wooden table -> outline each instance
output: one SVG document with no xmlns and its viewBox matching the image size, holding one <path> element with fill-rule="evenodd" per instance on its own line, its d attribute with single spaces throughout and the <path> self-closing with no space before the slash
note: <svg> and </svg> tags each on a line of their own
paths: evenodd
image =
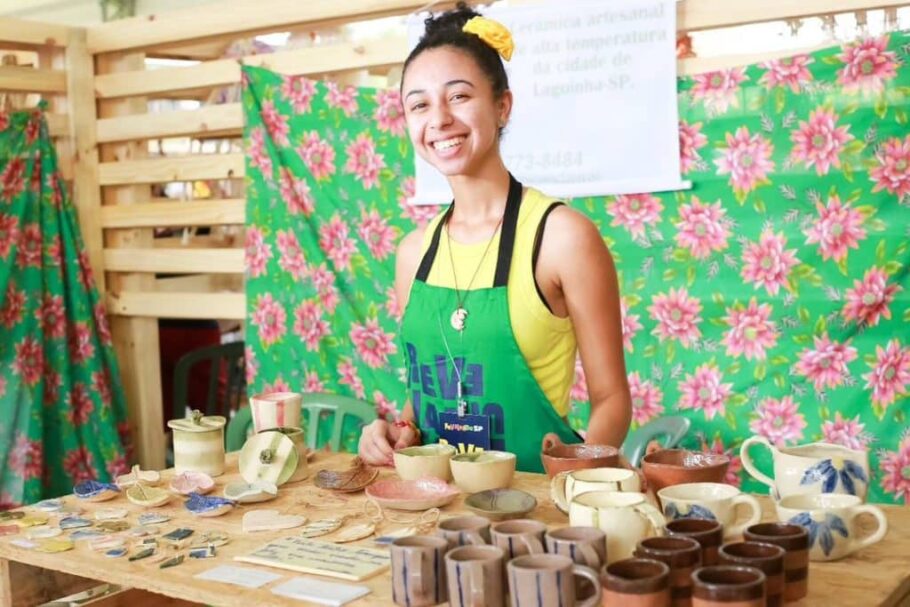
<svg viewBox="0 0 910 607">
<path fill-rule="evenodd" d="M 252 590 L 230 585 L 193 579 L 196 574 L 221 564 L 260 568 L 254 565 L 232 561 L 234 556 L 250 552 L 270 540 L 293 534 L 293 530 L 267 533 L 241 534 L 241 517 L 248 508 L 266 508 L 306 514 L 311 520 L 338 514 L 338 508 L 318 510 L 294 506 L 301 500 L 312 499 L 317 490 L 311 481 L 316 471 L 323 468 L 346 469 L 350 455 L 319 453 L 311 463 L 310 477 L 302 482 L 282 487 L 277 500 L 241 507 L 221 517 L 199 519 L 188 513 L 178 499 L 157 510 L 172 516 L 171 524 L 164 525 L 166 531 L 182 525 L 197 531 L 216 530 L 230 534 L 231 543 L 218 549 L 216 558 L 203 560 L 189 559 L 179 566 L 162 570 L 155 564 L 144 561 L 129 562 L 126 558 L 113 559 L 92 551 L 81 540 L 73 551 L 55 554 L 46 554 L 10 545 L 11 536 L 0 538 L 0 607 L 34 605 L 63 595 L 68 591 L 106 582 L 133 588 L 130 592 L 92 605 L 140 607 L 144 605 L 191 605 L 200 603 L 222 607 L 300 606 L 305 603 L 273 595 L 268 589 L 301 574 L 290 571 L 261 567 L 265 570 L 283 575 L 282 579 Z M 884 506 L 890 525 L 889 533 L 883 541 L 839 562 L 810 564 L 809 597 L 797 603 L 790 603 L 796 607 L 843 605 L 855 606 L 910 605 L 910 507 Z M 546 476 L 518 473 L 512 485 L 536 495 L 539 505 L 531 516 L 552 526 L 565 526 L 568 520 L 550 503 Z M 392 605 L 388 573 L 361 582 L 373 591 L 354 605 Z M 123 496 L 98 504 L 80 503 L 89 517 L 99 508 L 122 507 L 131 511 L 127 520 L 133 525 L 142 509 L 129 503 Z M 236 454 L 228 455 L 228 474 L 218 478 L 214 494 L 219 494 L 226 483 L 240 477 L 236 472 Z M 363 492 L 350 496 L 348 512 L 360 512 L 365 498 Z M 465 511 L 459 498 L 443 510 L 443 517 Z M 774 512 L 767 498 L 762 498 L 765 518 L 771 520 Z M 403 526 L 389 523 L 379 527 L 382 533 Z M 392 470 L 384 470 L 379 478 L 393 476 Z M 172 472 L 165 471 L 163 481 L 167 484 Z M 374 547 L 373 542 L 368 539 L 359 543 Z M 66 502 L 74 503 L 76 498 L 68 497 Z"/>
</svg>

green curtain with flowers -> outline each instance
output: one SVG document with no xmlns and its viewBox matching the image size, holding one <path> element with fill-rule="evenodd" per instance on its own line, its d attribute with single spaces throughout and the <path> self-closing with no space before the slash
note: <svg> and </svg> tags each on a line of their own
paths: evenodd
<svg viewBox="0 0 910 607">
<path fill-rule="evenodd" d="M 688 191 L 577 199 L 571 203 L 597 223 L 618 264 L 622 291 L 623 335 L 636 427 L 662 415 L 685 415 L 694 422 L 687 446 L 734 455 L 728 480 L 747 489 L 764 490 L 742 472 L 737 449 L 746 437 L 759 433 L 780 446 L 822 440 L 870 450 L 873 472 L 871 501 L 907 501 L 910 496 L 910 435 L 907 430 L 910 377 L 910 107 L 909 34 L 895 33 L 771 62 L 684 78 L 679 81 L 681 169 L 694 186 Z M 246 249 L 248 302 L 248 379 L 253 388 L 349 393 L 374 402 L 380 415 L 394 415 L 404 402 L 403 359 L 397 335 L 400 312 L 392 288 L 394 248 L 401 236 L 431 217 L 435 209 L 409 207 L 405 202 L 415 189 L 398 92 L 349 88 L 245 67 L 243 105 L 246 118 L 248 221 Z M 583 432 L 589 411 L 584 378 L 579 364 L 570 421 Z M 356 447 L 357 428 L 348 428 L 348 448 Z"/>
<path fill-rule="evenodd" d="M 126 406 L 103 305 L 93 280 L 74 209 L 58 169 L 55 150 L 48 133 L 43 108 L 0 114 L 0 287 L 4 296 L 0 308 L 0 451 L 5 462 L 0 473 L 0 508 L 8 508 L 71 492 L 74 483 L 89 479 L 107 480 L 128 470 Z"/>
</svg>

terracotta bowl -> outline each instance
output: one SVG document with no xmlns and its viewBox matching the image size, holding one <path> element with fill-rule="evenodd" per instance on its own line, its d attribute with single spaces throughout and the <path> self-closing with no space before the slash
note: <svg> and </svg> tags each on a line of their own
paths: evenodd
<svg viewBox="0 0 910 607">
<path fill-rule="evenodd" d="M 681 484 L 699 482 L 710 482 L 723 483 L 730 460 L 728 456 L 720 454 L 709 454 L 680 449 L 662 449 L 645 456 L 642 460 L 641 468 L 649 487 L 655 494 L 665 487 Z"/>
<path fill-rule="evenodd" d="M 548 476 L 552 478 L 560 472 L 601 467 L 619 467 L 619 449 L 609 445 L 571 444 L 564 444 L 556 434 L 550 433 L 544 436 L 542 444 L 541 459 Z"/>
</svg>

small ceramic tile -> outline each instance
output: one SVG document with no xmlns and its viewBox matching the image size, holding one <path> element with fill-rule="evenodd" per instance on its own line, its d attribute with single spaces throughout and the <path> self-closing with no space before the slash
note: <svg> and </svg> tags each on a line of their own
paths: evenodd
<svg viewBox="0 0 910 607">
<path fill-rule="evenodd" d="M 184 560 L 184 556 L 181 554 L 164 561 L 160 563 L 159 568 L 164 569 L 176 566 L 181 564 Z"/>
<path fill-rule="evenodd" d="M 89 545 L 92 550 L 100 552 L 121 548 L 125 546 L 125 539 L 109 535 L 106 535 L 90 540 Z"/>
<path fill-rule="evenodd" d="M 64 530 L 69 529 L 75 529 L 89 527 L 92 525 L 92 521 L 81 517 L 73 516 L 62 518 L 59 522 L 59 527 Z"/>
<path fill-rule="evenodd" d="M 330 582 L 300 577 L 296 577 L 271 589 L 272 593 L 284 597 L 326 605 L 333 607 L 340 607 L 370 593 L 369 587 Z"/>
<path fill-rule="evenodd" d="M 226 534 L 218 532 L 210 531 L 197 536 L 193 540 L 190 547 L 204 547 L 210 545 L 216 547 L 220 547 L 229 543 L 229 538 Z"/>
<path fill-rule="evenodd" d="M 80 540 L 93 539 L 104 535 L 101 531 L 93 529 L 83 528 L 85 529 L 78 529 L 69 534 L 70 539 L 76 541 Z"/>
<path fill-rule="evenodd" d="M 150 557 L 155 554 L 156 551 L 154 547 L 147 547 L 140 550 L 129 556 L 129 561 L 136 561 L 144 559 Z"/>
<path fill-rule="evenodd" d="M 118 558 L 126 555 L 128 550 L 124 547 L 121 548 L 117 548 L 109 550 L 104 553 L 106 557 L 113 558 Z"/>
<path fill-rule="evenodd" d="M 126 518 L 128 514 L 128 510 L 120 508 L 106 508 L 97 510 L 94 514 L 94 518 L 99 521 L 114 520 L 118 520 Z"/>
<path fill-rule="evenodd" d="M 50 539 L 46 539 L 38 540 L 35 549 L 36 551 L 50 553 L 57 553 L 72 550 L 74 546 L 74 542 L 67 538 L 52 538 Z"/>
<path fill-rule="evenodd" d="M 282 578 L 282 576 L 277 574 L 253 568 L 222 565 L 196 575 L 195 578 L 204 580 L 221 582 L 240 586 L 248 588 L 257 588 L 274 581 Z"/>
<path fill-rule="evenodd" d="M 139 524 L 143 526 L 161 524 L 168 522 L 171 518 L 170 516 L 160 513 L 151 512 L 147 513 L 139 514 L 138 520 Z"/>
<path fill-rule="evenodd" d="M 15 520 L 16 524 L 23 528 L 44 525 L 48 523 L 49 518 L 46 514 L 38 513 L 30 513 L 23 517 Z"/>
<path fill-rule="evenodd" d="M 210 545 L 209 546 L 189 549 L 188 553 L 190 558 L 198 559 L 202 559 L 211 558 L 215 556 L 215 547 Z"/>
<path fill-rule="evenodd" d="M 161 537 L 161 541 L 178 546 L 183 545 L 194 532 L 192 529 L 186 528 L 178 528 L 162 536 Z"/>
<path fill-rule="evenodd" d="M 154 527 L 141 525 L 130 529 L 126 532 L 128 536 L 133 537 L 143 537 L 155 535 L 161 533 L 161 529 Z"/>
<path fill-rule="evenodd" d="M 63 501 L 60 499 L 54 498 L 56 499 L 49 499 L 40 501 L 35 504 L 34 503 L 34 507 L 39 510 L 46 512 L 54 512 L 58 511 L 63 508 Z"/>
<path fill-rule="evenodd" d="M 41 539 L 57 537 L 62 534 L 62 529 L 55 527 L 51 527 L 44 525 L 46 526 L 38 526 L 32 527 L 26 530 L 25 535 L 31 539 Z"/>
<path fill-rule="evenodd" d="M 96 527 L 101 530 L 106 532 L 115 533 L 128 530 L 131 527 L 127 521 L 119 520 L 110 520 L 108 521 L 103 521 L 97 524 Z"/>
</svg>

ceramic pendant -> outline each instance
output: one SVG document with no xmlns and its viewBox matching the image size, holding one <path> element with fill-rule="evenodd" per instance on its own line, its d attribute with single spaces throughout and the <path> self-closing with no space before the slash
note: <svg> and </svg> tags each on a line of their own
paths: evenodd
<svg viewBox="0 0 910 607">
<path fill-rule="evenodd" d="M 276 510 L 253 510 L 245 513 L 242 520 L 242 529 L 244 533 L 263 531 L 273 531 L 277 530 L 290 529 L 304 525 L 307 521 L 306 516 L 292 515 L 285 515 Z"/>
<path fill-rule="evenodd" d="M 364 523 L 351 526 L 340 531 L 329 540 L 335 543 L 346 543 L 356 541 L 370 536 L 375 532 L 376 526 L 374 523 Z"/>
<path fill-rule="evenodd" d="M 160 529 L 154 527 L 148 526 L 144 526 L 140 525 L 131 529 L 127 531 L 127 535 L 131 537 L 145 537 L 161 533 Z"/>
<path fill-rule="evenodd" d="M 48 523 L 48 516 L 40 513 L 31 513 L 15 521 L 18 526 L 25 528 L 36 526 L 45 525 Z"/>
<path fill-rule="evenodd" d="M 115 520 L 113 521 L 105 521 L 98 523 L 97 528 L 103 531 L 111 533 L 116 533 L 128 530 L 131 527 L 127 521 L 119 520 Z"/>
<path fill-rule="evenodd" d="M 80 507 L 73 505 L 65 504 L 57 511 L 50 513 L 54 516 L 66 516 L 79 515 L 83 514 L 84 510 Z"/>
<path fill-rule="evenodd" d="M 117 496 L 120 491 L 116 485 L 109 483 L 104 483 L 92 480 L 79 482 L 74 488 L 73 492 L 75 496 L 86 501 L 92 502 L 109 500 Z"/>
<path fill-rule="evenodd" d="M 300 531 L 300 536 L 304 538 L 313 538 L 322 536 L 333 532 L 341 527 L 342 521 L 339 519 L 328 518 L 314 521 L 305 525 Z"/>
<path fill-rule="evenodd" d="M 137 545 L 147 547 L 158 547 L 158 540 L 155 538 L 150 538 L 141 538 Z"/>
<path fill-rule="evenodd" d="M 220 547 L 229 543 L 229 537 L 223 533 L 217 532 L 206 532 L 195 538 L 191 545 L 192 548 L 204 547 L 209 545 L 215 547 Z"/>
<path fill-rule="evenodd" d="M 161 506 L 167 503 L 171 498 L 171 494 L 165 490 L 158 488 L 146 486 L 140 483 L 136 483 L 126 490 L 127 499 L 132 503 L 143 507 L 150 508 Z"/>
<path fill-rule="evenodd" d="M 59 521 L 59 527 L 64 530 L 69 529 L 75 529 L 92 526 L 92 521 L 81 517 L 72 516 L 64 518 Z"/>
<path fill-rule="evenodd" d="M 468 316 L 468 312 L 464 308 L 458 307 L 452 314 L 450 318 L 450 323 L 453 329 L 460 332 L 464 330 L 466 317 Z"/>
<path fill-rule="evenodd" d="M 241 482 L 228 483 L 224 489 L 224 496 L 239 503 L 254 503 L 266 501 L 276 498 L 278 494 L 278 488 L 273 482 L 259 480 L 251 483 Z"/>
<path fill-rule="evenodd" d="M 74 542 L 67 538 L 53 538 L 51 539 L 47 539 L 39 540 L 34 549 L 39 552 L 52 553 L 57 553 L 72 550 L 74 546 Z"/>
<path fill-rule="evenodd" d="M 172 492 L 187 496 L 192 493 L 207 494 L 214 486 L 214 481 L 209 475 L 201 472 L 188 471 L 175 476 L 171 481 L 169 486 Z"/>
<path fill-rule="evenodd" d="M 141 470 L 139 465 L 134 465 L 128 474 L 116 477 L 116 485 L 122 489 L 130 487 L 140 483 L 150 486 L 160 483 L 160 472 L 149 470 Z"/>
<path fill-rule="evenodd" d="M 144 513 L 139 515 L 138 520 L 139 524 L 143 526 L 163 524 L 169 521 L 171 517 L 160 513 L 151 512 L 149 513 Z"/>
<path fill-rule="evenodd" d="M 188 552 L 190 558 L 199 559 L 213 558 L 215 555 L 215 547 L 210 545 L 210 546 L 195 548 L 191 548 Z"/>
<path fill-rule="evenodd" d="M 234 502 L 228 499 L 212 496 L 204 496 L 193 492 L 185 503 L 185 508 L 195 515 L 203 517 L 213 517 L 225 514 L 234 508 Z"/>
<path fill-rule="evenodd" d="M 19 525 L 0 525 L 0 536 L 15 535 L 19 533 L 20 529 Z"/>
<path fill-rule="evenodd" d="M 63 501 L 60 499 L 47 499 L 36 503 L 34 506 L 37 509 L 46 512 L 55 512 L 60 510 L 63 506 Z"/>
<path fill-rule="evenodd" d="M 181 554 L 169 559 L 164 561 L 165 562 L 160 563 L 159 568 L 162 569 L 168 568 L 176 566 L 180 564 L 184 561 L 184 556 Z"/>
<path fill-rule="evenodd" d="M 97 530 L 93 529 L 78 529 L 69 534 L 69 538 L 74 541 L 91 539 L 99 537 L 105 534 Z"/>
<path fill-rule="evenodd" d="M 55 527 L 49 527 L 45 525 L 43 526 L 38 526 L 27 529 L 25 533 L 26 537 L 33 539 L 43 539 L 57 537 L 62 533 L 62 529 Z"/>
<path fill-rule="evenodd" d="M 0 514 L 0 522 L 19 520 L 25 517 L 26 513 L 23 511 L 2 511 Z"/>
<path fill-rule="evenodd" d="M 126 518 L 128 514 L 128 510 L 124 509 L 107 508 L 95 511 L 94 516 L 95 520 L 99 521 L 112 520 L 118 520 Z"/>
<path fill-rule="evenodd" d="M 144 559 L 149 557 L 155 554 L 156 549 L 153 547 L 148 547 L 140 550 L 129 556 L 128 561 L 136 561 Z"/>
<path fill-rule="evenodd" d="M 104 553 L 106 557 L 111 558 L 118 558 L 127 555 L 127 548 L 116 548 L 107 551 Z"/>
<path fill-rule="evenodd" d="M 378 544 L 390 544 L 395 540 L 402 537 L 407 537 L 417 535 L 419 531 L 416 527 L 406 527 L 401 529 L 388 532 L 375 538 L 374 542 Z"/>
<path fill-rule="evenodd" d="M 179 546 L 183 544 L 194 532 L 194 530 L 187 528 L 178 528 L 160 537 L 162 541 L 171 544 Z"/>
<path fill-rule="evenodd" d="M 18 538 L 10 541 L 10 545 L 26 549 L 35 549 L 38 544 L 34 541 L 22 538 Z"/>
<path fill-rule="evenodd" d="M 89 541 L 89 546 L 93 551 L 100 552 L 104 552 L 108 550 L 116 549 L 124 547 L 126 542 L 123 538 L 110 535 L 105 535 Z"/>
</svg>

